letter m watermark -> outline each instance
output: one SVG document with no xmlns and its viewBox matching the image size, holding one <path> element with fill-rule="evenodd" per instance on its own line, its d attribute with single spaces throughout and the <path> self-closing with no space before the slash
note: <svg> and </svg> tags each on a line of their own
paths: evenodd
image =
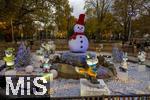
<svg viewBox="0 0 150 100">
<path fill-rule="evenodd" d="M 21 95 L 24 95 L 24 77 L 19 77 L 19 78 L 16 88 L 15 88 L 13 83 L 11 77 L 6 77 L 6 95 L 10 95 L 10 87 L 12 91 L 13 96 L 14 95 L 17 95 L 19 90 L 20 88 L 21 90 Z M 21 89 L 20 87 L 21 85 Z"/>
</svg>

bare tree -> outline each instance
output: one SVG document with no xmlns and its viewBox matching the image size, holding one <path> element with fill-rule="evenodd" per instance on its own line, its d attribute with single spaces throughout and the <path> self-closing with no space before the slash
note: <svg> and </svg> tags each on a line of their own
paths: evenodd
<svg viewBox="0 0 150 100">
<path fill-rule="evenodd" d="M 100 36 L 99 38 L 101 38 L 101 31 L 102 31 L 101 28 L 101 24 L 106 16 L 107 12 L 109 12 L 111 9 L 112 0 L 85 0 L 85 9 L 87 9 L 87 11 L 91 9 L 94 11 L 94 15 L 96 16 L 98 23 L 98 29 L 97 30 L 98 36 Z"/>
</svg>

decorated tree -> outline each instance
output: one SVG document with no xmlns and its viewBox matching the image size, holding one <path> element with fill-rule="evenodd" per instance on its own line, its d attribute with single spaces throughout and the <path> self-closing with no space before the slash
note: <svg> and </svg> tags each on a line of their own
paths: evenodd
<svg viewBox="0 0 150 100">
<path fill-rule="evenodd" d="M 24 63 L 25 66 L 30 65 L 31 61 L 31 57 L 30 48 L 29 46 L 26 50 L 25 54 Z"/>
<path fill-rule="evenodd" d="M 114 61 L 117 62 L 122 62 L 123 58 L 123 51 L 121 50 L 117 47 L 113 47 L 112 52 L 112 56 Z"/>
<path fill-rule="evenodd" d="M 18 68 L 24 67 L 30 64 L 30 57 L 31 59 L 30 54 L 30 48 L 28 47 L 27 49 L 24 43 L 23 44 L 23 41 L 19 47 L 16 58 L 15 63 L 15 67 Z"/>
</svg>

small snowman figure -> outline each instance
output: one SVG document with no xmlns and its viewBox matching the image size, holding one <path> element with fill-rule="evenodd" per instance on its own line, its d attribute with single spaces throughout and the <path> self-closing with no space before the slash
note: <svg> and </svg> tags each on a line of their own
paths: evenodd
<svg viewBox="0 0 150 100">
<path fill-rule="evenodd" d="M 7 68 L 8 69 L 13 69 L 15 57 L 13 53 L 14 53 L 14 48 L 7 48 L 5 51 L 5 57 L 2 59 L 6 62 Z"/>
<path fill-rule="evenodd" d="M 128 61 L 127 53 L 128 52 L 124 53 L 123 58 L 123 60 L 121 64 L 121 67 L 119 67 L 120 70 L 124 72 L 127 72 L 128 66 L 127 59 Z"/>
<path fill-rule="evenodd" d="M 50 65 L 49 63 L 49 59 L 50 58 L 46 57 L 44 59 L 43 67 L 43 71 L 46 73 L 50 72 L 51 63 Z"/>
<path fill-rule="evenodd" d="M 71 52 L 80 53 L 85 53 L 87 51 L 89 44 L 87 37 L 84 35 L 84 29 L 85 31 L 84 22 L 85 14 L 80 14 L 79 18 L 74 27 L 74 32 L 72 36 L 70 37 L 69 42 L 69 47 Z"/>
<path fill-rule="evenodd" d="M 47 50 L 51 53 L 49 54 L 54 54 L 56 46 L 55 47 L 54 41 L 50 41 L 47 43 L 48 49 Z"/>
<path fill-rule="evenodd" d="M 41 46 L 40 49 L 36 51 L 37 56 L 38 55 L 41 55 L 42 57 L 44 50 Z"/>
<path fill-rule="evenodd" d="M 144 51 L 140 51 L 138 54 L 138 59 L 140 63 L 143 63 L 146 59 L 146 53 Z"/>
</svg>

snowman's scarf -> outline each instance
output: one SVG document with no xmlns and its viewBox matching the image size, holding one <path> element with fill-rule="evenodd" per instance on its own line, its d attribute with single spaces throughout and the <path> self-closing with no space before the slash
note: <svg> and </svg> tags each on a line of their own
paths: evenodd
<svg viewBox="0 0 150 100">
<path fill-rule="evenodd" d="M 77 32 L 73 34 L 70 38 L 70 40 L 73 39 L 75 40 L 78 34 L 79 35 L 84 35 L 84 33 L 77 33 Z"/>
</svg>

